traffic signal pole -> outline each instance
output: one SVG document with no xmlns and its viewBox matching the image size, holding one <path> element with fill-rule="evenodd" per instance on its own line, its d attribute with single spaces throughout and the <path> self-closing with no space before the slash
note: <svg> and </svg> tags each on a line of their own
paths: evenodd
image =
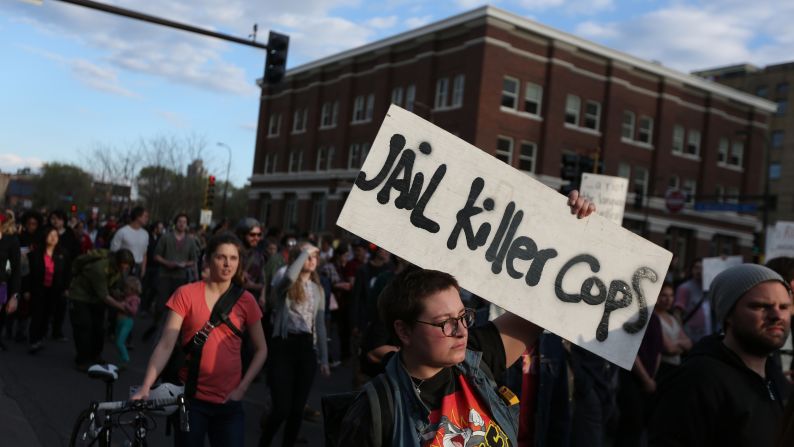
<svg viewBox="0 0 794 447">
<path fill-rule="evenodd" d="M 257 48 L 267 50 L 268 46 L 264 44 L 249 40 L 236 37 L 226 34 L 216 32 L 150 15 L 111 5 L 89 0 L 55 0 L 62 2 L 85 7 L 137 20 L 172 28 L 216 38 L 227 41 Z"/>
</svg>

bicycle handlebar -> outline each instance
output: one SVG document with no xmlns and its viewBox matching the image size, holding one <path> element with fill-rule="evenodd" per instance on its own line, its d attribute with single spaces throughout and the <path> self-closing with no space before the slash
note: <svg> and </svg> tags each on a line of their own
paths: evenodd
<svg viewBox="0 0 794 447">
<path fill-rule="evenodd" d="M 105 411 L 126 410 L 140 410 L 144 411 L 159 410 L 166 406 L 181 405 L 180 398 L 181 396 L 170 398 L 146 400 L 124 401 L 119 401 L 99 402 L 97 405 L 97 410 Z"/>
</svg>

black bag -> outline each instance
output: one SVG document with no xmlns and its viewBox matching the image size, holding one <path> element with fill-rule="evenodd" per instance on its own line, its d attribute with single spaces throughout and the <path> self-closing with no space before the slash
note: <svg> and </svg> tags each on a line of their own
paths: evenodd
<svg viewBox="0 0 794 447">
<path fill-rule="evenodd" d="M 195 394 L 198 377 L 198 373 L 203 346 L 213 329 L 219 325 L 224 324 L 231 329 L 233 333 L 239 337 L 243 335 L 242 331 L 234 325 L 228 317 L 231 310 L 242 295 L 244 291 L 242 287 L 232 284 L 213 306 L 209 320 L 200 331 L 195 334 L 185 345 L 174 348 L 170 357 L 159 377 L 161 382 L 167 382 L 185 385 L 185 395 L 190 398 Z M 188 369 L 188 376 L 185 384 L 179 379 L 179 372 L 186 365 Z"/>
<path fill-rule="evenodd" d="M 388 379 L 385 374 L 380 374 L 371 380 L 365 383 L 362 390 L 326 395 L 322 397 L 321 402 L 326 447 L 337 447 L 343 420 L 352 404 L 361 393 L 367 393 L 371 415 L 373 439 L 375 447 L 390 445 L 391 435 L 393 428 L 393 393 Z"/>
</svg>

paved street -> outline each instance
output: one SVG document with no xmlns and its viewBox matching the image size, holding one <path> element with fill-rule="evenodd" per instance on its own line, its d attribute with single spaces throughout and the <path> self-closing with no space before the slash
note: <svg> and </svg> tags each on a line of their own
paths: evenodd
<svg viewBox="0 0 794 447">
<path fill-rule="evenodd" d="M 91 400 L 103 400 L 105 390 L 102 382 L 89 379 L 87 375 L 74 370 L 72 359 L 74 350 L 72 342 L 49 342 L 44 349 L 34 356 L 28 354 L 26 345 L 6 341 L 9 351 L 0 353 L 0 421 L 0 438 L 3 446 L 13 447 L 54 446 L 67 446 L 73 423 L 82 409 L 86 408 Z M 148 320 L 137 322 L 134 332 L 135 349 L 131 353 L 131 364 L 129 369 L 122 374 L 116 385 L 114 397 L 118 400 L 124 397 L 129 386 L 138 384 L 142 379 L 145 366 L 154 342 L 142 343 L 139 336 L 148 325 Z M 245 399 L 246 423 L 246 446 L 255 446 L 259 436 L 259 426 L 258 421 L 263 409 L 263 401 L 268 393 L 263 380 L 253 384 Z M 327 393 L 349 390 L 350 371 L 342 366 L 333 372 L 330 378 L 317 377 L 309 403 L 315 408 L 320 409 L 320 395 Z M 319 446 L 323 444 L 321 423 L 304 422 L 301 434 L 307 439 L 310 446 Z M 171 441 L 164 433 L 162 424 L 149 435 L 150 446 L 171 445 Z M 111 344 L 106 343 L 103 355 L 109 362 L 116 359 L 116 352 Z M 71 329 L 67 321 L 68 337 Z"/>
</svg>

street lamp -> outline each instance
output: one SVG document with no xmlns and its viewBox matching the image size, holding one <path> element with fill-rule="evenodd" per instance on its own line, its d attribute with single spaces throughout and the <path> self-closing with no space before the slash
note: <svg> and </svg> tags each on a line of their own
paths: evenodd
<svg viewBox="0 0 794 447">
<path fill-rule="evenodd" d="M 226 218 L 226 208 L 227 196 L 229 180 L 229 174 L 232 154 L 231 149 L 228 145 L 222 142 L 217 142 L 217 146 L 221 146 L 226 148 L 228 152 L 228 158 L 226 174 L 226 180 L 224 185 L 224 189 L 222 202 L 221 215 L 222 218 Z"/>
</svg>

